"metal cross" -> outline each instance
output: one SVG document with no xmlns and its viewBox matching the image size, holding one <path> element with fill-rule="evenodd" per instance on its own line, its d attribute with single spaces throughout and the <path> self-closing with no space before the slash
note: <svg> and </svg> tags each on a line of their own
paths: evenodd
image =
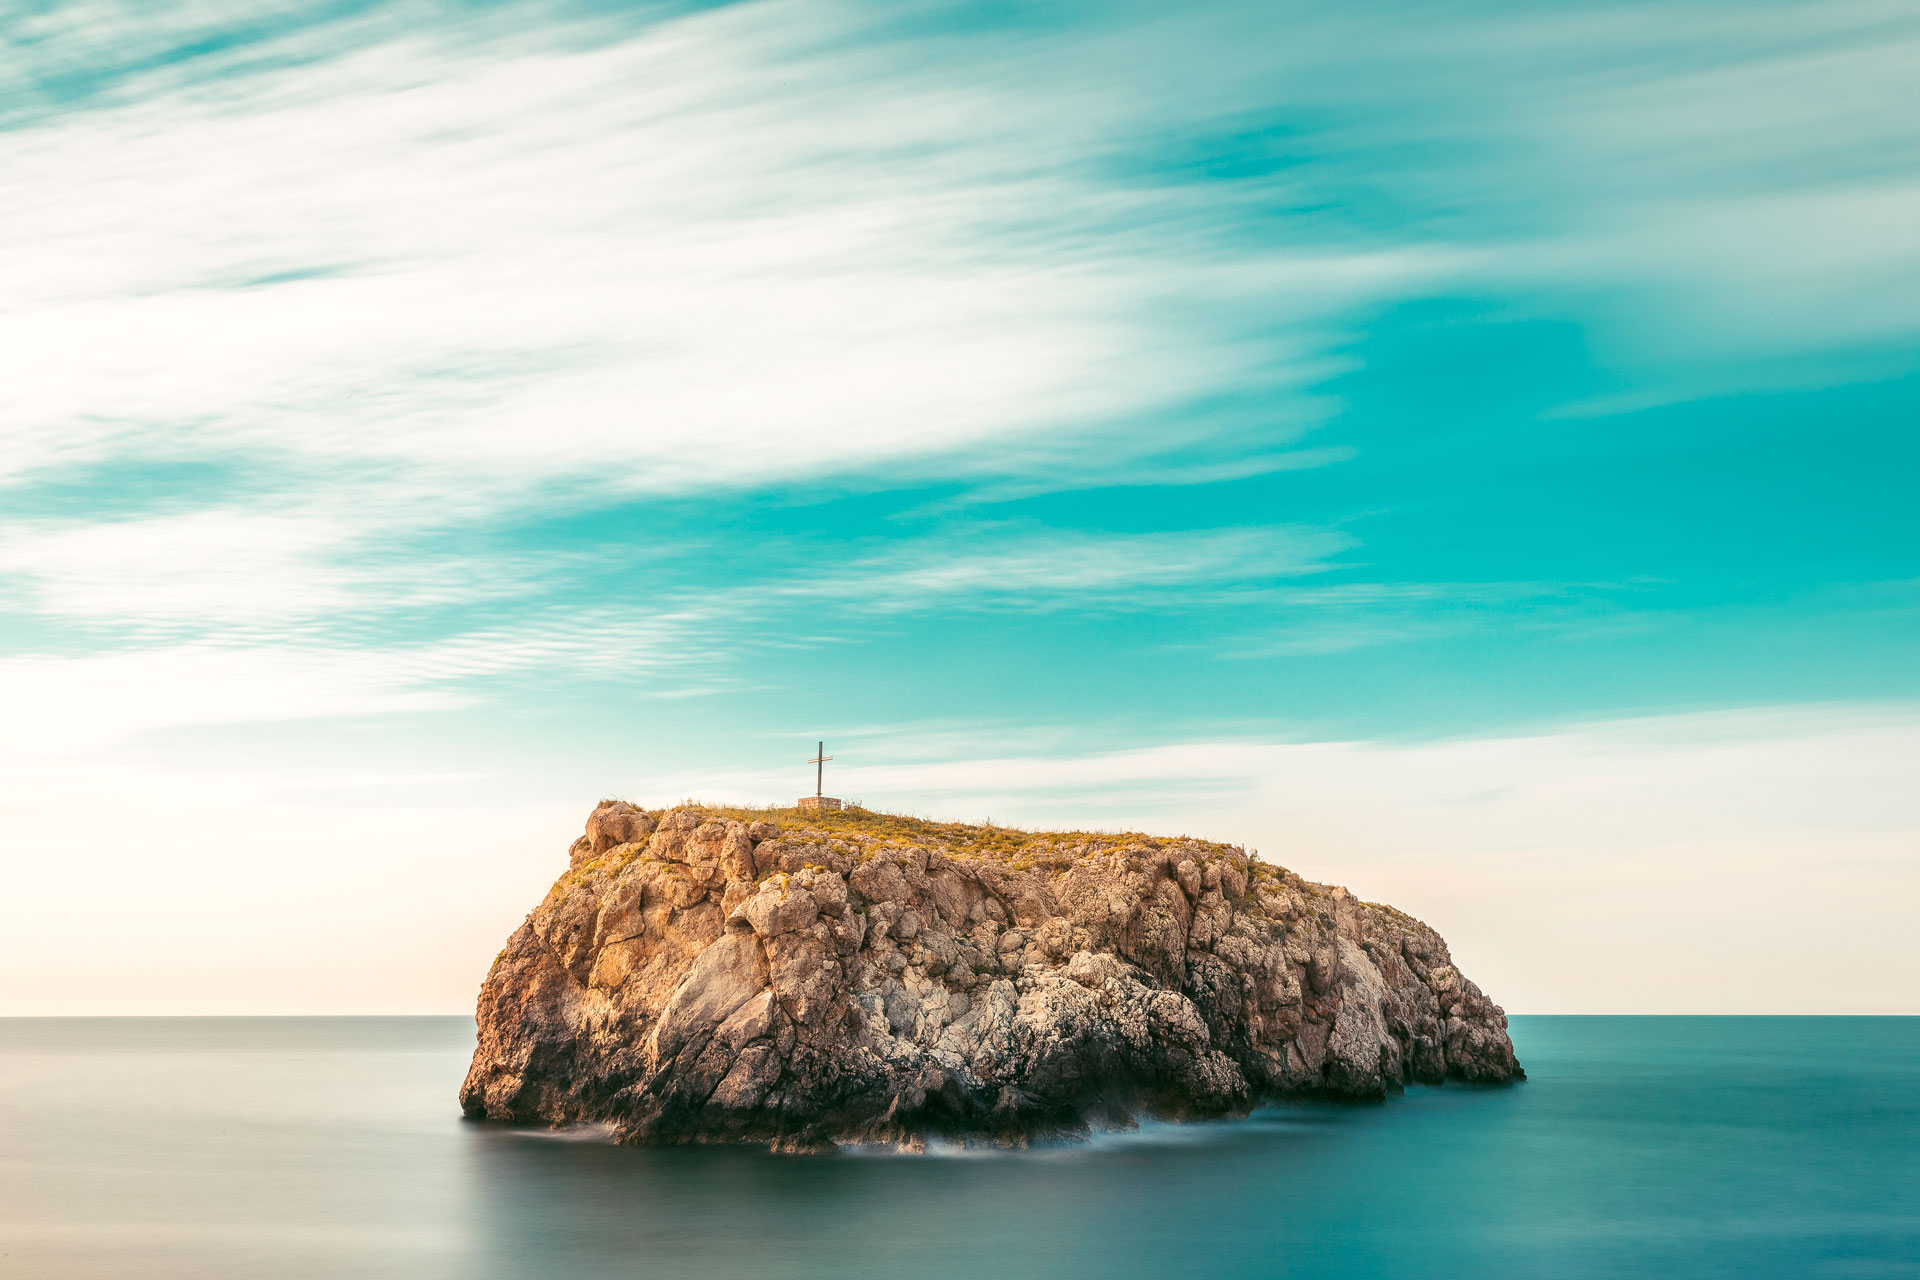
<svg viewBox="0 0 1920 1280">
<path fill-rule="evenodd" d="M 818 742 L 818 753 L 816 757 L 809 760 L 808 763 L 815 763 L 817 767 L 816 776 L 816 798 L 821 797 L 823 790 L 823 775 L 824 763 L 834 758 L 824 753 L 824 742 Z"/>
</svg>

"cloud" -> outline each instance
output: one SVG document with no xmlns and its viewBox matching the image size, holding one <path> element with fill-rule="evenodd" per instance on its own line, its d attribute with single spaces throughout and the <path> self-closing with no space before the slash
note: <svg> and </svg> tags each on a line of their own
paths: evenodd
<svg viewBox="0 0 1920 1280">
<path fill-rule="evenodd" d="M 616 679 L 654 696 L 690 696 L 691 691 L 733 687 L 743 679 L 732 658 L 739 647 L 714 615 L 691 605 L 675 609 L 615 608 L 559 609 L 411 643 L 352 636 L 328 644 L 300 634 L 309 624 L 258 634 L 248 627 L 216 638 L 110 647 L 78 655 L 44 653 L 0 656 L 0 694 L 18 731 L 0 743 L 0 764 L 50 760 L 84 761 L 92 752 L 149 741 L 169 731 L 351 720 L 444 711 L 501 696 L 500 678 L 544 673 L 571 679 Z"/>
<path fill-rule="evenodd" d="M 316 554 L 342 540 L 339 528 L 315 519 L 205 509 L 182 515 L 121 522 L 74 524 L 19 533 L 0 542 L 0 572 L 31 580 L 31 609 L 40 614 L 91 621 L 114 621 L 137 627 L 166 629 L 192 624 L 235 626 L 274 624 L 326 616 L 354 602 L 344 581 L 314 573 Z"/>
<path fill-rule="evenodd" d="M 1252 35 L 1286 19 L 1262 8 L 1116 20 L 1096 29 L 1038 27 L 923 45 L 845 5 L 741 5 L 643 25 L 566 23 L 530 8 L 514 43 L 487 22 L 410 31 L 391 14 L 348 25 L 294 23 L 249 56 L 149 66 L 64 114 L 51 106 L 0 138 L 0 270 L 10 282 L 0 332 L 18 367 L 0 473 L 142 448 L 269 457 L 320 484 L 372 485 L 392 508 L 425 498 L 450 515 L 526 500 L 559 477 L 616 491 L 676 491 L 893 465 L 1021 473 L 1071 456 L 1152 458 L 1121 426 L 1180 409 L 1194 438 L 1213 431 L 1190 408 L 1228 390 L 1310 390 L 1345 314 L 1378 301 L 1479 280 L 1510 289 L 1622 287 L 1648 296 L 1594 318 L 1618 326 L 1621 359 L 1712 347 L 1739 359 L 1912 333 L 1912 112 L 1898 112 L 1919 34 L 1872 5 L 1782 6 L 1759 22 L 1681 5 L 1664 33 L 1600 9 L 1465 21 L 1413 13 L 1384 30 L 1302 13 L 1285 47 Z M 1322 122 L 1294 132 L 1294 162 L 1241 181 L 1193 182 L 1132 160 L 1247 116 Z M 32 56 L 73 67 L 90 31 L 166 48 L 193 33 L 186 17 L 135 20 L 110 5 L 87 23 L 42 19 Z M 1406 215 L 1390 233 L 1338 212 L 1368 182 L 1389 188 Z M 1177 96 L 1149 50 L 1207 57 L 1211 78 Z M 1284 237 L 1255 210 L 1299 197 Z M 1625 336 L 1665 314 L 1658 340 L 1633 349 Z"/>
<path fill-rule="evenodd" d="M 9 787 L 20 785 L 19 765 L 32 762 L 85 760 L 89 754 L 134 740 L 155 730 L 199 726 L 256 724 L 433 709 L 454 701 L 449 695 L 411 686 L 389 658 L 377 653 L 338 650 L 321 653 L 281 646 L 245 648 L 195 644 L 108 652 L 81 657 L 21 656 L 0 658 L 0 691 L 16 729 L 0 746 L 0 758 L 16 770 Z"/>
<path fill-rule="evenodd" d="M 1442 120 L 1472 121 L 1490 147 L 1439 179 L 1475 214 L 1480 199 L 1514 199 L 1524 212 L 1504 247 L 1481 260 L 1482 278 L 1537 296 L 1557 289 L 1554 304 L 1581 316 L 1598 354 L 1610 367 L 1680 398 L 1831 378 L 1835 358 L 1850 358 L 1868 377 L 1910 366 L 1895 353 L 1920 331 L 1920 191 L 1912 164 L 1920 133 L 1920 92 L 1908 70 L 1920 55 L 1920 26 L 1909 13 L 1877 3 L 1772 6 L 1762 15 L 1705 5 L 1662 5 L 1656 22 L 1645 11 L 1594 8 L 1519 17 L 1510 14 L 1426 31 L 1421 56 L 1445 67 L 1455 55 L 1472 58 L 1490 73 L 1456 100 Z"/>
<path fill-rule="evenodd" d="M 133 97 L 7 134 L 0 264 L 12 284 L 0 331 L 23 371 L 0 467 L 18 472 L 142 444 L 186 453 L 243 450 L 348 482 L 390 471 L 455 510 L 519 497 L 556 476 L 629 491 L 686 490 L 972 450 L 1189 402 L 1222 385 L 1286 376 L 1280 348 L 1231 333 L 1218 312 L 1249 286 L 1190 239 L 1195 209 L 1100 184 L 1073 161 L 1082 137 L 1070 116 L 1059 136 L 1024 132 L 1025 106 L 950 75 L 912 75 L 822 34 L 852 35 L 846 16 L 814 6 L 746 6 L 662 24 L 605 45 L 523 52 L 411 37 L 240 78 L 220 92 Z M 1427 268 L 1416 262 L 1265 251 L 1256 265 L 1306 313 Z M 1158 312 L 1175 295 L 1197 323 L 1169 333 Z"/>
<path fill-rule="evenodd" d="M 0 579 L 11 583 L 11 613 L 69 627 L 62 641 L 0 658 L 0 695 L 21 725 L 45 726 L 15 739 L 26 755 L 73 756 L 179 729 L 389 716 L 451 708 L 502 696 L 501 677 L 609 680 L 654 696 L 692 696 L 750 684 L 768 649 L 821 646 L 868 625 L 874 614 L 1009 608 L 1137 610 L 1205 599 L 1322 572 L 1349 541 L 1338 533 L 1309 529 L 1232 529 L 1107 536 L 1009 525 L 894 542 L 865 556 L 764 568 L 742 583 L 698 578 L 700 551 L 633 558 L 562 550 L 512 557 L 446 553 L 370 556 L 361 530 L 335 513 L 272 513 L 240 507 L 100 523 L 49 522 L 0 527 Z M 643 589 L 582 594 L 548 585 L 571 572 L 613 569 L 613 581 L 650 583 Z"/>
<path fill-rule="evenodd" d="M 1246 528 L 1154 533 L 1090 533 L 1067 531 L 1019 531 L 1009 535 L 920 540 L 829 571 L 795 579 L 770 588 L 785 597 L 835 599 L 900 611 L 1017 604 L 1026 607 L 1139 607 L 1143 591 L 1162 604 L 1168 594 L 1183 596 L 1211 593 L 1226 585 L 1266 582 L 1326 571 L 1330 557 L 1352 545 L 1352 539 L 1329 529 Z"/>
<path fill-rule="evenodd" d="M 271 9 L 228 38 L 217 10 L 90 5 L 21 19 L 16 33 L 43 86 L 5 99 L 17 126 L 0 134 L 0 338 L 13 358 L 0 468 L 18 490 L 126 457 L 216 460 L 245 480 L 210 481 L 201 510 L 156 524 L 6 526 L 0 571 L 30 578 L 26 609 L 174 643 L 202 628 L 249 627 L 255 639 L 368 607 L 395 619 L 442 597 L 529 601 L 552 562 L 488 549 L 484 565 L 427 545 L 563 506 L 811 482 L 961 484 L 944 511 L 1041 492 L 1137 482 L 1209 484 L 1351 461 L 1352 448 L 1303 439 L 1340 409 L 1322 390 L 1357 314 L 1400 299 L 1477 288 L 1550 295 L 1583 312 L 1602 351 L 1695 389 L 1838 345 L 1899 344 L 1914 328 L 1913 118 L 1883 107 L 1908 95 L 1914 24 L 1871 5 L 1779 6 L 1760 20 L 1680 5 L 1659 28 L 1600 8 L 1476 18 L 1409 12 L 1390 23 L 1234 5 L 941 34 L 937 9 L 905 28 L 855 6 L 792 0 L 641 20 L 569 19 L 540 6 L 427 25 L 383 7 L 337 23 Z M 1201 578 L 1223 572 L 1189 537 L 1060 533 L 1056 549 L 979 551 L 965 540 L 892 571 L 893 598 L 1038 597 L 1045 578 L 1082 593 L 1190 565 Z M 1339 647 L 1406 629 L 1376 617 L 1284 643 Z"/>
</svg>

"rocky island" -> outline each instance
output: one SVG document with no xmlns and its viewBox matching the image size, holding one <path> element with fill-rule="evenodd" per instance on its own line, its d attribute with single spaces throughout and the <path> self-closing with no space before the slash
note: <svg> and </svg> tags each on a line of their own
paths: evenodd
<svg viewBox="0 0 1920 1280">
<path fill-rule="evenodd" d="M 1238 846 L 1131 834 L 1043 833 L 925 821 L 866 811 L 743 810 L 688 806 L 653 812 L 611 800 L 595 808 L 563 874 L 502 950 L 480 990 L 477 1049 L 460 1095 L 468 1116 L 517 1122 L 604 1123 L 624 1142 L 754 1141 L 793 1151 L 856 1141 L 918 1146 L 934 1135 L 1012 1143 L 1148 1115 L 1185 1118 L 1233 1113 L 1270 1097 L 1380 1098 L 1409 1082 L 1505 1082 L 1522 1078 L 1500 1009 L 1453 965 L 1442 937 L 1409 915 L 1249 858 Z"/>
</svg>

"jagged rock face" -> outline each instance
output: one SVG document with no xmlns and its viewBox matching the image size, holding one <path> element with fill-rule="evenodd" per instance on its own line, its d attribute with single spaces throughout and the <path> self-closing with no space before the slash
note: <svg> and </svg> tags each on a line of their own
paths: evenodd
<svg viewBox="0 0 1920 1280">
<path fill-rule="evenodd" d="M 847 813 L 747 822 L 692 807 L 651 814 L 611 801 L 596 808 L 562 878 L 510 939 L 480 990 L 478 1047 L 460 1097 L 468 1115 L 514 1121 L 610 1122 L 627 1142 L 751 1140 L 798 1148 L 849 1140 L 916 1144 L 932 1133 L 1014 1140 L 1132 1115 L 1198 1116 L 1236 1111 L 1272 1095 L 1378 1098 L 1406 1083 L 1521 1079 L 1501 1011 L 1453 966 L 1443 939 L 1410 916 L 1250 860 L 1237 847 L 1132 836 L 1034 836 Z"/>
</svg>

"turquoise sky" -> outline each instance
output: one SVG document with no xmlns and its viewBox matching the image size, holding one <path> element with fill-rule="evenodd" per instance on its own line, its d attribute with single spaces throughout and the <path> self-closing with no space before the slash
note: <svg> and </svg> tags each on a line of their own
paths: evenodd
<svg viewBox="0 0 1920 1280">
<path fill-rule="evenodd" d="M 112 842 L 107 913 L 139 937 L 154 906 L 257 918 L 263 897 L 315 904 L 281 929 L 315 950 L 385 876 L 408 912 L 450 922 L 444 945 L 288 1007 L 459 1006 L 490 950 L 597 797 L 785 799 L 808 788 L 813 741 L 827 738 L 843 793 L 942 816 L 1205 830 L 1482 933 L 1484 963 L 1542 1009 L 1607 1003 L 1599 977 L 1549 956 L 1554 930 L 1490 884 L 1579 898 L 1608 855 L 1583 843 L 1600 818 L 1635 867 L 1711 885 L 1743 848 L 1834 879 L 1835 903 L 1912 891 L 1920 815 L 1887 797 L 1920 744 L 1920 15 L 1890 4 L 1071 5 L 120 4 L 81 0 L 0 14 L 0 351 L 0 691 L 13 712 L 0 819 L 16 900 L 60 882 L 75 833 L 130 805 L 150 857 Z M 204 953 L 159 942 L 158 982 L 211 1010 L 273 1004 Z M 117 1009 L 99 976 L 47 975 L 26 938 L 0 959 L 33 1010 Z M 313 842 L 321 861 L 259 869 L 262 829 Z M 456 831 L 484 890 L 436 900 Z M 1877 1009 L 1916 1003 L 1912 982 L 1885 977 L 1864 1000 Z M 1709 1005 L 1722 971 L 1707 965 L 1681 1005 Z M 1756 922 L 1742 897 L 1723 920 L 1729 939 Z M 1620 1005 L 1660 1004 L 1651 969 Z"/>
</svg>

